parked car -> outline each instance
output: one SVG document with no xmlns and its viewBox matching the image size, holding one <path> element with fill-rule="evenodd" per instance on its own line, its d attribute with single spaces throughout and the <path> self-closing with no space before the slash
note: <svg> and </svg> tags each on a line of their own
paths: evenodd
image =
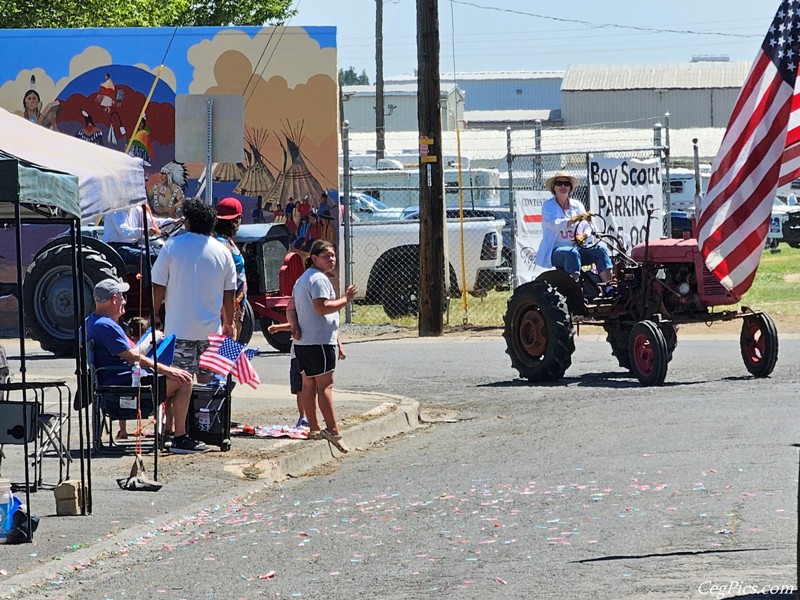
<svg viewBox="0 0 800 600">
<path fill-rule="evenodd" d="M 400 218 L 401 209 L 397 208 L 391 208 L 381 201 L 367 194 L 358 192 L 354 192 L 350 194 L 351 204 L 351 209 L 354 221 L 360 221 L 389 220 Z"/>
<path fill-rule="evenodd" d="M 776 196 L 773 202 L 769 232 L 768 237 L 773 246 L 780 242 L 785 242 L 795 248 L 800 247 L 800 205 L 796 205 L 796 199 L 794 199 L 795 204 L 788 204 Z"/>
<path fill-rule="evenodd" d="M 502 230 L 502 239 L 503 243 L 501 264 L 496 271 L 497 275 L 497 290 L 510 289 L 510 278 L 512 270 L 514 252 L 511 220 L 512 216 L 508 207 L 485 207 L 475 208 L 469 207 L 463 209 L 463 215 L 465 219 L 489 218 L 503 220 L 505 224 Z M 402 220 L 419 220 L 419 206 L 415 205 L 404 208 L 400 216 Z M 459 208 L 450 206 L 446 208 L 446 219 L 451 220 L 458 220 L 461 212 Z"/>
<path fill-rule="evenodd" d="M 373 197 L 363 193 L 350 193 L 352 210 L 356 212 L 367 212 L 371 213 L 376 211 L 388 209 L 387 205 Z"/>
</svg>

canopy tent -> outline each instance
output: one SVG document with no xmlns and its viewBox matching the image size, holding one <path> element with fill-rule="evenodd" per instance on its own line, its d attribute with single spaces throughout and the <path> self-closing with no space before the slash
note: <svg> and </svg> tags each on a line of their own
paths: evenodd
<svg viewBox="0 0 800 600">
<path fill-rule="evenodd" d="M 80 218 L 79 189 L 78 177 L 66 174 L 35 167 L 20 161 L 0 150 L 0 220 L 14 219 L 14 204 L 20 204 L 21 219 Z"/>
<path fill-rule="evenodd" d="M 22 169 L 34 167 L 33 171 L 21 171 L 18 177 L 20 186 L 19 197 L 20 202 L 31 206 L 52 206 L 69 214 L 75 214 L 74 208 L 62 203 L 66 201 L 57 178 L 37 174 L 46 171 L 57 171 L 77 176 L 80 199 L 80 218 L 85 221 L 93 220 L 104 214 L 142 203 L 146 200 L 144 169 L 142 159 L 45 128 L 0 108 L 0 130 L 3 134 L 0 144 L 0 156 L 19 158 L 23 164 Z M 13 207 L 5 206 L 0 209 L 0 218 L 12 218 Z"/>
<path fill-rule="evenodd" d="M 22 288 L 21 237 L 22 225 L 26 223 L 61 223 L 70 225 L 70 235 L 74 248 L 79 240 L 80 207 L 79 194 L 79 178 L 73 175 L 50 170 L 10 156 L 0 150 L 0 223 L 14 224 L 16 243 L 16 268 L 17 276 L 16 291 Z M 25 481 L 24 487 L 26 506 L 31 507 L 30 492 L 36 490 L 36 477 L 31 481 L 29 469 L 29 436 L 25 429 L 29 427 L 25 414 L 36 414 L 33 410 L 38 404 L 36 398 L 31 402 L 30 397 L 50 386 L 64 386 L 66 382 L 56 382 L 30 381 L 27 376 L 25 342 L 25 308 L 18 295 L 18 313 L 21 381 L 0 384 L 6 402 L 12 405 L 7 396 L 13 391 L 21 391 L 22 408 Z M 91 489 L 90 458 L 85 454 L 84 436 L 80 435 L 80 477 L 82 489 L 87 490 L 88 497 L 82 507 L 83 512 L 91 511 Z M 82 270 L 77 257 L 73 251 L 73 280 L 77 282 Z M 81 431 L 88 425 L 88 410 L 84 409 L 79 415 Z M 27 515 L 27 539 L 32 541 L 31 509 Z M 76 359 L 76 372 L 85 374 L 85 365 Z M 83 377 L 79 377 L 76 385 L 77 393 L 81 393 Z M 75 324 L 77 328 L 82 315 L 75 314 Z M 72 293 L 81 295 L 75 282 Z M 71 407 L 68 405 L 66 417 L 70 419 Z M 37 418 L 33 423 L 38 428 L 42 426 Z M 69 453 L 70 444 L 67 438 L 65 450 Z M 65 477 L 69 478 L 69 461 Z"/>
<path fill-rule="evenodd" d="M 0 108 L 0 129 L 3 133 L 0 143 L 0 223 L 13 225 L 16 232 L 17 299 L 20 337 L 20 364 L 21 384 L 14 384 L 22 393 L 22 404 L 29 405 L 28 392 L 43 384 L 27 380 L 25 341 L 26 306 L 20 301 L 23 273 L 21 253 L 22 225 L 32 223 L 69 224 L 70 237 L 69 246 L 73 249 L 72 272 L 74 307 L 74 325 L 76 332 L 83 321 L 84 289 L 76 283 L 83 280 L 83 265 L 77 248 L 81 247 L 80 220 L 88 221 L 113 211 L 142 204 L 146 199 L 143 160 L 57 132 L 51 131 Z M 84 440 L 89 441 L 89 418 L 88 403 L 82 401 L 79 405 L 81 486 L 88 492 L 81 507 L 82 511 L 91 513 L 91 459 L 84 446 Z M 77 395 L 85 395 L 87 369 L 85 352 L 76 351 Z M 24 441 L 26 505 L 30 506 L 31 481 L 29 475 L 27 434 Z M 31 532 L 30 510 L 27 530 Z"/>
</svg>

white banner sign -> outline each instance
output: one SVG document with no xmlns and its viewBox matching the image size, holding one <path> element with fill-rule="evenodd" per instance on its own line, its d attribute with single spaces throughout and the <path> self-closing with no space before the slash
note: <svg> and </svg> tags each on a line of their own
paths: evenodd
<svg viewBox="0 0 800 600">
<path fill-rule="evenodd" d="M 536 254 L 542 238 L 542 204 L 553 195 L 545 191 L 518 191 L 514 192 L 515 206 L 516 234 L 515 241 L 516 287 L 524 283 L 532 281 L 542 269 L 534 264 Z"/>
<path fill-rule="evenodd" d="M 646 160 L 613 158 L 591 158 L 589 164 L 590 211 L 599 214 L 605 221 L 606 233 L 617 236 L 627 250 L 644 241 L 649 209 L 654 209 L 650 223 L 650 239 L 655 240 L 662 237 L 663 207 L 663 193 L 660 160 L 656 158 Z"/>
</svg>

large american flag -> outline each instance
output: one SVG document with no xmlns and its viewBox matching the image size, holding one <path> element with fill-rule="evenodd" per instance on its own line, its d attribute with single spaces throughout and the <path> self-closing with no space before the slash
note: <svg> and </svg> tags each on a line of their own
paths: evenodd
<svg viewBox="0 0 800 600">
<path fill-rule="evenodd" d="M 793 180 L 800 172 L 800 100 L 795 90 L 797 71 L 800 60 L 800 0 L 784 0 L 781 4 L 737 100 L 718 154 L 714 162 L 709 187 L 700 207 L 698 242 L 707 266 L 727 289 L 740 297 L 749 289 L 755 276 L 768 231 L 773 201 L 777 187 Z"/>
<path fill-rule="evenodd" d="M 231 372 L 237 360 L 242 353 L 244 345 L 222 335 L 216 334 L 211 334 L 208 338 L 210 343 L 209 347 L 200 356 L 198 362 L 200 367 L 207 369 L 225 376 Z"/>
</svg>

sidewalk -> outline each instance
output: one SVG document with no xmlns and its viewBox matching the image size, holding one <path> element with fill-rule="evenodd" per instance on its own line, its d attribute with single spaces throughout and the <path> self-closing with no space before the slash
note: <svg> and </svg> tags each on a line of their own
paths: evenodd
<svg viewBox="0 0 800 600">
<path fill-rule="evenodd" d="M 158 481 L 164 484 L 159 492 L 130 492 L 119 489 L 115 479 L 129 476 L 134 455 L 91 457 L 93 513 L 87 516 L 57 517 L 52 486 L 58 482 L 58 457 L 44 458 L 44 488 L 31 494 L 31 510 L 42 518 L 31 544 L 0 545 L 0 598 L 13 597 L 15 591 L 42 581 L 57 581 L 60 573 L 74 570 L 106 553 L 124 551 L 127 546 L 143 543 L 172 520 L 204 510 L 216 510 L 230 498 L 290 476 L 298 476 L 322 464 L 339 459 L 342 455 L 326 442 L 277 438 L 231 437 L 232 449 L 226 453 L 213 446 L 210 452 L 199 455 L 172 455 L 163 451 L 158 457 Z M 341 429 L 352 455 L 380 440 L 414 428 L 419 423 L 419 405 L 415 402 L 404 398 L 352 393 L 336 389 L 336 406 Z M 279 371 L 287 380 L 286 386 L 279 383 L 261 384 L 257 390 L 237 385 L 232 398 L 232 420 L 243 425 L 293 425 L 297 419 L 296 403 L 288 388 L 288 356 L 270 355 L 267 360 L 257 356 L 253 363 L 263 379 L 265 369 L 272 375 Z M 36 344 L 26 340 L 28 379 L 63 377 L 74 388 L 74 361 L 50 359 Z M 22 446 L 5 445 L 1 476 L 16 482 L 25 481 Z M 77 415 L 73 415 L 71 479 L 79 479 Z M 13 373 L 18 367 L 18 343 L 13 340 L 0 340 L 6 346 Z M 153 476 L 153 453 L 146 453 L 143 458 L 149 477 Z M 137 425 L 129 421 L 128 428 L 132 432 Z M 16 493 L 24 501 L 24 491 Z M 147 449 L 150 439 L 142 443 Z"/>
</svg>

